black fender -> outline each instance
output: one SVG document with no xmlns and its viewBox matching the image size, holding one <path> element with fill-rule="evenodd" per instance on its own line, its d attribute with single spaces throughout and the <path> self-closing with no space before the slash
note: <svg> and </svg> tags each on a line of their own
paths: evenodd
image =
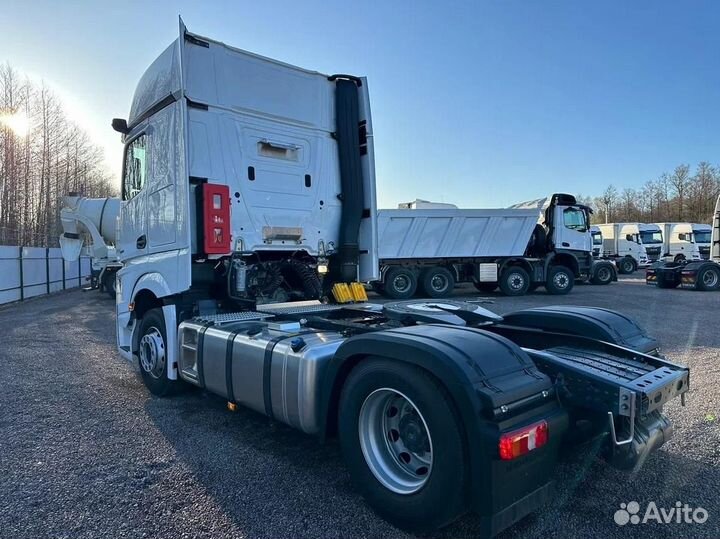
<svg viewBox="0 0 720 539">
<path fill-rule="evenodd" d="M 580 336 L 607 342 L 646 353 L 655 352 L 658 348 L 658 341 L 648 336 L 644 329 L 631 318 L 619 312 L 607 309 L 591 307 L 558 305 L 554 306 L 540 307 L 522 310 L 503 315 L 504 324 Z"/>
<path fill-rule="evenodd" d="M 435 376 L 446 388 L 455 405 L 464 429 L 469 450 L 470 478 L 472 492 L 480 496 L 492 496 L 490 467 L 496 459 L 499 430 L 498 422 L 492 420 L 493 412 L 508 404 L 539 395 L 552 395 L 552 382 L 549 377 L 539 371 L 528 355 L 519 347 L 505 337 L 474 328 L 428 324 L 380 331 L 353 336 L 341 345 L 327 367 L 321 383 L 320 417 L 325 419 L 323 437 L 332 432 L 337 422 L 337 405 L 344 381 L 352 368 L 367 357 L 378 356 L 419 366 Z M 550 406 L 555 414 L 559 412 L 557 403 L 550 397 L 535 407 Z M 536 476 L 530 483 L 547 481 L 546 470 Z M 558 433 L 565 429 L 559 426 Z"/>
</svg>

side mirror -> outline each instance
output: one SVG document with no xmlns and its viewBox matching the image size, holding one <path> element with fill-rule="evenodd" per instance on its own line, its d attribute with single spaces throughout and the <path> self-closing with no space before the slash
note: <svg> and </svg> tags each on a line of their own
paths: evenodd
<svg viewBox="0 0 720 539">
<path fill-rule="evenodd" d="M 114 118 L 111 123 L 113 130 L 120 133 L 124 135 L 129 134 L 130 130 L 125 119 L 118 118 Z"/>
</svg>

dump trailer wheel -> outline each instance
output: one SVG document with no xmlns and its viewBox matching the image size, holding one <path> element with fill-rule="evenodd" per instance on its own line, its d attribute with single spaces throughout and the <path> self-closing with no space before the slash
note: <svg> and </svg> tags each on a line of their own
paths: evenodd
<svg viewBox="0 0 720 539">
<path fill-rule="evenodd" d="M 432 267 L 424 270 L 421 275 L 420 286 L 425 296 L 432 298 L 437 298 L 446 297 L 450 295 L 454 289 L 455 283 L 454 277 L 450 271 L 443 267 Z"/>
<path fill-rule="evenodd" d="M 384 294 L 393 299 L 409 299 L 414 295 L 417 289 L 417 278 L 415 274 L 411 269 L 404 267 L 393 267 L 386 273 L 383 285 Z"/>
<path fill-rule="evenodd" d="M 575 277 L 572 271 L 568 268 L 561 265 L 553 266 L 549 269 L 545 286 L 548 293 L 554 295 L 563 295 L 568 293 L 573 289 L 574 285 Z"/>
<path fill-rule="evenodd" d="M 613 272 L 611 268 L 607 265 L 602 265 L 596 269 L 591 279 L 592 284 L 599 285 L 606 285 L 611 283 L 613 279 Z"/>
<path fill-rule="evenodd" d="M 530 286 L 530 280 L 529 275 L 526 270 L 519 266 L 511 266 L 503 270 L 499 283 L 499 286 L 504 295 L 509 296 L 521 296 L 526 294 Z"/>
<path fill-rule="evenodd" d="M 713 291 L 720 290 L 720 265 L 716 266 L 708 266 L 701 269 L 698 273 L 696 279 L 696 289 L 703 291 Z"/>
<path fill-rule="evenodd" d="M 618 272 L 622 274 L 629 274 L 633 273 L 636 269 L 636 265 L 634 260 L 632 257 L 626 256 L 620 260 L 617 264 Z"/>
<path fill-rule="evenodd" d="M 481 292 L 488 293 L 495 291 L 498 287 L 498 282 L 488 282 L 472 281 L 476 289 Z"/>
<path fill-rule="evenodd" d="M 420 532 L 434 530 L 450 523 L 467 511 L 466 488 L 468 465 L 460 420 L 444 386 L 427 372 L 415 366 L 371 356 L 364 360 L 351 371 L 343 387 L 339 405 L 338 428 L 341 449 L 352 480 L 367 502 L 381 517 L 398 527 L 409 531 Z"/>
<path fill-rule="evenodd" d="M 138 351 L 140 372 L 144 383 L 153 395 L 160 396 L 168 396 L 176 391 L 179 385 L 179 381 L 167 379 L 167 342 L 164 317 L 160 307 L 148 310 L 140 321 Z"/>
</svg>

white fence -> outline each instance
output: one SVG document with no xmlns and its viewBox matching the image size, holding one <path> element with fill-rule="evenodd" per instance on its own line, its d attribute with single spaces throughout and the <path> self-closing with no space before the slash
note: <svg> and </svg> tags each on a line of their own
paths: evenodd
<svg viewBox="0 0 720 539">
<path fill-rule="evenodd" d="M 0 246 L 0 304 L 23 300 L 33 297 L 83 285 L 91 270 L 90 257 L 84 256 L 74 262 L 64 262 L 59 248 L 20 247 L 15 246 Z"/>
</svg>

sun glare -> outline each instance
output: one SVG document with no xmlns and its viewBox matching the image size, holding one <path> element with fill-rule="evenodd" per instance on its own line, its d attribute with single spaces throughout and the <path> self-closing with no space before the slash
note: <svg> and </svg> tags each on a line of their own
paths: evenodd
<svg viewBox="0 0 720 539">
<path fill-rule="evenodd" d="M 0 114 L 0 124 L 12 130 L 15 135 L 19 137 L 23 137 L 27 135 L 30 127 L 29 120 L 25 113 L 19 111 L 11 114 Z"/>
</svg>

